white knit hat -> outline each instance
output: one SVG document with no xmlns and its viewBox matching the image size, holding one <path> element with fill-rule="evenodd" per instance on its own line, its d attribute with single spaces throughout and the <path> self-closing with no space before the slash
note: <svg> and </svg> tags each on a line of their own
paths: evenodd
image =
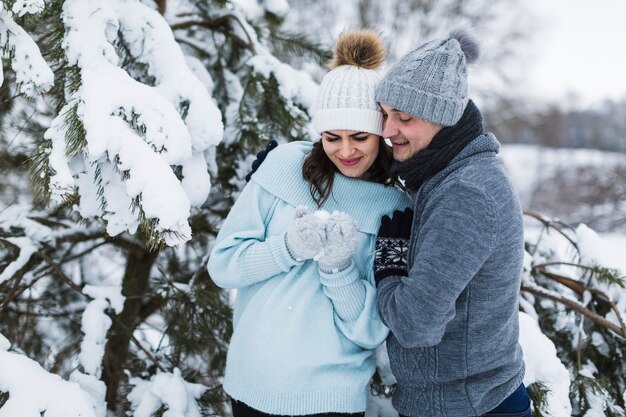
<svg viewBox="0 0 626 417">
<path fill-rule="evenodd" d="M 333 130 L 353 130 L 371 133 L 382 136 L 383 128 L 383 122 L 382 113 L 375 100 L 375 90 L 380 78 L 376 70 L 383 62 L 385 55 L 385 47 L 378 33 L 371 30 L 359 30 L 346 33 L 340 36 L 333 49 L 334 53 L 334 58 L 330 65 L 332 69 L 323 79 L 318 93 L 316 110 L 313 117 L 313 125 L 318 133 Z"/>
</svg>

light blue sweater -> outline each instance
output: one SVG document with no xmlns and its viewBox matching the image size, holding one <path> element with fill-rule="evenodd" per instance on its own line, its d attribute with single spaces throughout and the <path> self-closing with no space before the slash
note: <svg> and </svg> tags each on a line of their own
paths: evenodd
<svg viewBox="0 0 626 417">
<path fill-rule="evenodd" d="M 309 192 L 309 184 L 301 177 L 302 162 L 313 146 L 310 142 L 293 142 L 276 148 L 271 152 L 242 192 L 222 226 L 209 259 L 208 269 L 212 279 L 222 288 L 238 288 L 233 320 L 234 331 L 230 344 L 223 387 L 229 395 L 255 409 L 269 414 L 298 415 L 331 412 L 351 413 L 365 411 L 369 381 L 375 370 L 374 349 L 385 340 L 388 330 L 381 321 L 377 312 L 372 267 L 375 252 L 375 240 L 381 216 L 410 205 L 408 197 L 397 189 L 336 174 L 332 194 L 322 208 L 330 212 L 337 210 L 349 214 L 359 225 L 360 243 L 351 266 L 338 273 L 323 273 L 314 261 L 297 262 L 289 255 L 285 243 L 285 233 L 295 214 L 295 207 L 305 204 L 312 213 L 317 207 Z"/>
</svg>

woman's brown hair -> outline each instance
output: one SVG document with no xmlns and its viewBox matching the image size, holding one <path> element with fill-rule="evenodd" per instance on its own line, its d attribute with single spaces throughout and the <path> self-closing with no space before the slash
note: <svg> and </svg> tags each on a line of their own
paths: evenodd
<svg viewBox="0 0 626 417">
<path fill-rule="evenodd" d="M 303 164 L 302 173 L 304 179 L 308 181 L 311 195 L 320 208 L 329 197 L 332 189 L 335 173 L 340 172 L 324 152 L 321 138 L 320 140 L 314 143 L 311 153 L 307 156 Z M 391 186 L 397 186 L 403 188 L 397 177 L 392 173 L 391 164 L 393 160 L 391 148 L 386 143 L 382 137 L 379 137 L 380 145 L 378 154 L 376 159 L 372 165 L 364 175 L 363 180 L 375 182 Z"/>
</svg>

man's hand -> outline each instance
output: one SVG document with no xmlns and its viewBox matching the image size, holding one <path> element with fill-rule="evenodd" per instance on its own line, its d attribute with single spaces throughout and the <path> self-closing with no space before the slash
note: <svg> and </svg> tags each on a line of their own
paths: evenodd
<svg viewBox="0 0 626 417">
<path fill-rule="evenodd" d="M 386 215 L 382 217 L 381 222 L 376 241 L 376 255 L 374 263 L 374 275 L 377 286 L 385 278 L 391 276 L 408 276 L 408 249 L 411 231 L 413 216 L 413 210 L 408 208 L 403 211 L 395 210 L 391 219 Z"/>
<path fill-rule="evenodd" d="M 261 151 L 256 154 L 256 159 L 252 162 L 251 166 L 251 170 L 245 177 L 246 183 L 250 181 L 251 177 L 262 163 L 266 157 L 268 153 L 272 150 L 279 144 L 274 140 L 270 140 L 267 144 L 265 149 Z"/>
</svg>

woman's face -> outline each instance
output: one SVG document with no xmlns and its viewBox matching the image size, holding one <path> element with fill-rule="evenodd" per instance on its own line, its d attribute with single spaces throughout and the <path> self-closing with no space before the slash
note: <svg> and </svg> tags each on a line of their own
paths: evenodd
<svg viewBox="0 0 626 417">
<path fill-rule="evenodd" d="M 331 130 L 322 133 L 322 146 L 327 156 L 342 174 L 348 177 L 356 178 L 360 178 L 365 174 L 375 161 L 378 155 L 380 143 L 380 137 L 374 134 L 352 130 Z"/>
</svg>

